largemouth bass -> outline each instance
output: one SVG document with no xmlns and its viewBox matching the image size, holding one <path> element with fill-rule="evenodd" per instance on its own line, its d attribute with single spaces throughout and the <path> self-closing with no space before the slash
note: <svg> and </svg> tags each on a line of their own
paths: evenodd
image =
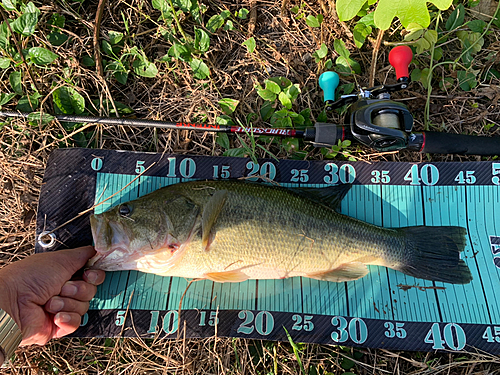
<svg viewBox="0 0 500 375">
<path fill-rule="evenodd" d="M 367 265 L 385 266 L 418 278 L 457 284 L 469 283 L 472 279 L 470 270 L 460 256 L 465 246 L 465 228 L 453 226 L 419 226 L 394 229 L 378 227 L 341 214 L 336 211 L 351 185 L 342 185 L 318 189 L 285 188 L 241 181 L 194 181 L 164 187 L 138 199 L 119 205 L 103 213 L 93 215 L 90 220 L 97 254 L 89 262 L 89 267 L 107 270 L 136 270 L 160 275 L 212 280 L 218 282 L 238 282 L 250 279 L 277 279 L 298 276 L 336 282 L 355 280 L 368 274 Z"/>
</svg>

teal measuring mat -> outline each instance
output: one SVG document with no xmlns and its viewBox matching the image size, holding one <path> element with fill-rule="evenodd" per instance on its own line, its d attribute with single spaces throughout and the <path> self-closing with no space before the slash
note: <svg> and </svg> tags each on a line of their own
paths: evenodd
<svg viewBox="0 0 500 375">
<path fill-rule="evenodd" d="M 461 256 L 470 268 L 473 278 L 470 284 L 456 285 L 418 279 L 384 267 L 369 266 L 369 275 L 355 281 L 336 283 L 302 277 L 274 280 L 250 280 L 238 283 L 218 283 L 206 280 L 192 282 L 180 277 L 165 277 L 133 271 L 107 272 L 106 282 L 99 288 L 76 336 L 119 336 L 204 337 L 213 335 L 278 340 L 287 340 L 284 326 L 296 342 L 311 342 L 386 348 L 396 350 L 481 350 L 500 354 L 500 226 L 496 223 L 500 206 L 500 162 L 442 163 L 381 163 L 277 160 L 264 159 L 255 163 L 249 159 L 168 155 L 100 150 L 69 149 L 56 151 L 49 160 L 41 193 L 37 224 L 38 235 L 56 228 L 95 204 L 95 213 L 102 212 L 120 203 L 132 200 L 165 186 L 195 179 L 246 178 L 264 183 L 271 180 L 285 187 L 299 186 L 320 188 L 336 184 L 353 184 L 340 206 L 341 213 L 375 225 L 393 228 L 411 226 L 461 226 L 467 229 L 467 245 Z M 92 240 L 88 220 L 89 213 L 54 231 L 57 245 L 51 247 L 41 241 L 36 244 L 37 252 L 90 244 Z"/>
</svg>

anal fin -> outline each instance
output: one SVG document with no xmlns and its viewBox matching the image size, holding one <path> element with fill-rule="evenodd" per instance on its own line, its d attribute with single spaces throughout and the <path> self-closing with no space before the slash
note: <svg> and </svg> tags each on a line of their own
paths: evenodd
<svg viewBox="0 0 500 375">
<path fill-rule="evenodd" d="M 221 282 L 219 283 L 228 282 L 240 282 L 245 281 L 249 279 L 249 277 L 239 269 L 237 270 L 226 271 L 220 272 L 211 272 L 207 273 L 204 275 L 206 278 L 211 280 L 215 282 Z"/>
<path fill-rule="evenodd" d="M 339 282 L 349 281 L 356 280 L 363 277 L 367 275 L 369 271 L 364 263 L 358 262 L 351 262 L 349 263 L 345 263 L 334 269 L 318 272 L 307 274 L 306 277 L 324 281 Z"/>
</svg>

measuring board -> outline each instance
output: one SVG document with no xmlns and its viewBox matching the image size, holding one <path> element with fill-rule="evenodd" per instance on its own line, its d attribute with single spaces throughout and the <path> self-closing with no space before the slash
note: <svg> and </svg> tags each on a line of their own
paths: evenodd
<svg viewBox="0 0 500 375">
<path fill-rule="evenodd" d="M 108 272 L 79 328 L 74 335 L 78 337 L 157 336 L 169 338 L 223 336 L 287 341 L 285 327 L 295 342 L 310 342 L 402 350 L 481 350 L 500 354 L 500 220 L 500 169 L 500 162 L 422 163 L 302 161 L 262 159 L 255 163 L 247 158 L 210 157 L 82 149 L 59 149 L 51 153 L 44 177 L 37 216 L 37 239 L 45 231 L 51 231 L 96 204 L 95 213 L 146 194 L 166 185 L 197 179 L 246 178 L 265 183 L 259 176 L 264 176 L 284 186 L 323 187 L 334 184 L 353 183 L 341 206 L 342 213 L 376 225 L 388 227 L 457 225 L 467 228 L 467 246 L 462 256 L 472 272 L 473 281 L 466 285 L 453 285 L 414 278 L 384 267 L 369 266 L 370 274 L 358 280 L 340 283 L 322 281 L 301 277 L 278 280 L 250 280 L 239 283 L 217 283 L 207 280 L 193 282 L 184 296 L 179 317 L 179 303 L 189 281 L 176 277 L 163 277 L 134 271 Z M 40 242 L 35 243 L 37 253 L 92 244 L 88 212 L 55 231 L 56 240 L 52 246 L 42 247 Z"/>
</svg>

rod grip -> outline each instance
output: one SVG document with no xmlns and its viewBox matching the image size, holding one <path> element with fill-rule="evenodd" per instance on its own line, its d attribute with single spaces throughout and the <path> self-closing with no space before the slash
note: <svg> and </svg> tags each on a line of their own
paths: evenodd
<svg viewBox="0 0 500 375">
<path fill-rule="evenodd" d="M 423 132 L 424 140 L 421 152 L 426 153 L 435 153 L 446 154 L 450 153 L 466 155 L 474 155 L 489 156 L 500 155 L 500 137 L 486 137 L 467 135 L 443 133 L 441 132 Z"/>
</svg>

